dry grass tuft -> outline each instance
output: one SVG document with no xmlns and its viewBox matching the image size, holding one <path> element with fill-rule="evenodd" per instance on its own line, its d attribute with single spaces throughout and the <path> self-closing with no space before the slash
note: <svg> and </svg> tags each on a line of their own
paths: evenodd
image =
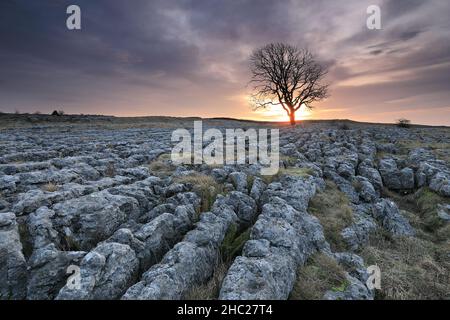
<svg viewBox="0 0 450 320">
<path fill-rule="evenodd" d="M 319 219 L 324 229 L 325 236 L 331 247 L 335 251 L 342 251 L 346 250 L 346 245 L 341 235 L 341 231 L 352 224 L 353 212 L 348 199 L 345 194 L 340 191 L 334 183 L 330 181 L 326 181 L 326 188 L 322 191 L 318 192 L 311 200 L 309 206 L 308 211 Z"/>
<path fill-rule="evenodd" d="M 319 253 L 309 259 L 306 265 L 300 268 L 297 273 L 297 280 L 291 293 L 290 300 L 320 300 L 328 290 L 341 291 L 345 290 L 348 284 L 346 278 L 346 273 L 342 266 L 337 263 L 337 261 L 321 253 Z"/>
<path fill-rule="evenodd" d="M 109 163 L 107 166 L 106 170 L 105 171 L 105 176 L 110 177 L 111 177 L 111 178 L 116 176 L 116 169 L 114 164 L 113 163 Z"/>
<path fill-rule="evenodd" d="M 444 245 L 437 245 L 430 241 L 413 237 L 409 238 L 386 239 L 383 235 L 375 233 L 371 238 L 369 245 L 362 250 L 360 254 L 368 265 L 377 264 L 381 270 L 381 291 L 378 292 L 377 299 L 384 299 L 403 300 L 408 299 L 450 299 L 450 260 L 448 253 L 450 248 L 448 243 Z"/>
<path fill-rule="evenodd" d="M 286 175 L 306 178 L 314 175 L 314 170 L 310 168 L 305 167 L 301 168 L 293 167 L 290 167 L 286 168 L 280 168 L 277 174 L 270 176 L 261 176 L 261 179 L 267 184 L 269 184 L 279 179 L 281 175 Z"/>
<path fill-rule="evenodd" d="M 58 186 L 55 184 L 51 182 L 48 183 L 42 186 L 42 190 L 46 191 L 47 192 L 56 192 L 58 190 Z"/>
<path fill-rule="evenodd" d="M 226 275 L 229 265 L 224 263 L 220 261 L 216 267 L 212 276 L 211 279 L 204 284 L 197 286 L 193 288 L 185 295 L 184 300 L 214 300 L 218 299 L 222 282 Z"/>
<path fill-rule="evenodd" d="M 174 179 L 175 183 L 187 184 L 191 184 L 195 193 L 201 198 L 201 211 L 205 212 L 210 210 L 218 194 L 224 193 L 223 185 L 218 183 L 210 176 L 200 173 L 196 172 L 185 176 L 181 176 Z"/>
<path fill-rule="evenodd" d="M 169 176 L 174 172 L 176 168 L 171 162 L 171 155 L 169 154 L 162 154 L 156 159 L 151 162 L 148 166 L 150 172 L 156 176 L 161 177 L 165 177 Z"/>
<path fill-rule="evenodd" d="M 384 189 L 383 192 L 384 196 L 388 197 L 394 200 L 402 210 L 406 211 L 406 215 L 415 228 L 429 234 L 430 237 L 434 237 L 434 240 L 444 241 L 450 238 L 450 234 L 445 235 L 442 231 L 446 229 L 443 221 L 439 217 L 437 213 L 439 204 L 450 204 L 448 199 L 437 194 L 428 188 L 422 188 L 413 194 L 403 195 Z"/>
<path fill-rule="evenodd" d="M 220 254 L 217 259 L 217 265 L 211 278 L 204 284 L 196 286 L 189 291 L 185 298 L 188 300 L 212 300 L 218 298 L 223 280 L 225 278 L 227 271 L 236 257 L 241 254 L 243 246 L 249 238 L 251 230 L 250 228 L 242 232 L 240 232 L 235 224 L 232 224 L 227 232 L 220 248 Z"/>
</svg>

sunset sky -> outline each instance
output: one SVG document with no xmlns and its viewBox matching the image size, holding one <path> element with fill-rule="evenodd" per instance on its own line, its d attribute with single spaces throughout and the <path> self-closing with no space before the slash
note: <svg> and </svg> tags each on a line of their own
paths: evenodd
<svg viewBox="0 0 450 320">
<path fill-rule="evenodd" d="M 389 122 L 404 117 L 416 123 L 450 125 L 450 0 L 290 0 L 248 0 L 144 0 L 38 0 L 0 0 L 0 112 L 50 112 L 55 109 L 63 109 L 67 113 L 102 114 L 125 116 L 152 115 L 227 117 L 267 120 L 288 120 L 281 110 L 253 111 L 249 103 L 249 56 L 253 49 L 271 42 L 284 42 L 309 49 L 330 71 L 326 80 L 331 85 L 330 98 L 317 104 L 312 112 L 303 111 L 299 117 L 317 119 L 346 118 L 360 121 Z M 81 9 L 82 31 L 69 31 L 66 27 L 66 6 L 77 3 Z M 367 30 L 367 7 L 373 4 L 381 6 L 382 30 Z"/>
</svg>

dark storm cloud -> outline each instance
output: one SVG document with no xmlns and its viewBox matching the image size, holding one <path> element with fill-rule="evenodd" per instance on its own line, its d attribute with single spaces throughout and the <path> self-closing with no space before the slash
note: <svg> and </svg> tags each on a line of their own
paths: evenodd
<svg viewBox="0 0 450 320">
<path fill-rule="evenodd" d="M 162 114 L 171 110 L 172 114 L 226 115 L 231 104 L 236 104 L 236 110 L 247 107 L 241 98 L 245 95 L 248 78 L 248 56 L 251 50 L 268 42 L 283 41 L 310 48 L 330 69 L 329 77 L 335 97 L 332 102 L 340 105 L 352 102 L 348 109 L 370 109 L 371 105 L 364 105 L 360 98 L 365 96 L 368 103 L 385 96 L 381 102 L 432 93 L 443 99 L 447 97 L 449 81 L 442 72 L 450 61 L 449 29 L 448 16 L 450 5 L 447 1 L 393 0 L 343 0 L 337 1 L 315 0 L 286 0 L 278 1 L 246 0 L 150 0 L 96 0 L 55 0 L 49 1 L 4 0 L 0 2 L 0 110 L 5 111 L 33 111 L 37 108 L 47 111 L 57 104 L 64 105 L 69 112 L 90 112 L 89 106 L 97 106 L 95 112 L 106 113 Z M 365 28 L 366 8 L 372 4 L 380 4 L 382 11 L 383 30 L 373 31 Z M 82 31 L 68 31 L 65 26 L 66 7 L 71 4 L 80 5 L 82 12 Z M 355 97 L 344 100 L 344 93 Z M 389 78 L 388 88 L 383 78 Z M 357 113 L 346 116 L 358 118 Z"/>
</svg>

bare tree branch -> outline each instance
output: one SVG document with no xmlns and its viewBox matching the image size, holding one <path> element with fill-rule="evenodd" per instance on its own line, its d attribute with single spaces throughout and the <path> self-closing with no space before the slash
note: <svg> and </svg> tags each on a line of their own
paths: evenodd
<svg viewBox="0 0 450 320">
<path fill-rule="evenodd" d="M 327 72 L 325 68 L 316 62 L 312 54 L 307 49 L 299 49 L 293 46 L 281 43 L 274 43 L 265 46 L 254 51 L 250 57 L 252 78 L 250 82 L 253 86 L 255 92 L 252 96 L 254 105 L 254 109 L 265 108 L 272 106 L 281 106 L 287 113 L 290 118 L 291 123 L 295 124 L 295 112 L 299 110 L 303 104 L 306 108 L 312 108 L 312 103 L 319 101 L 328 97 L 328 85 L 321 84 Z"/>
</svg>

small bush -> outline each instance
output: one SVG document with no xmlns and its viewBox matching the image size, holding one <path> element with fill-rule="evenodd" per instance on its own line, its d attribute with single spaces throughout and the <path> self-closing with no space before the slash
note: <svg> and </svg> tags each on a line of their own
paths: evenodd
<svg viewBox="0 0 450 320">
<path fill-rule="evenodd" d="M 297 273 L 297 280 L 291 293 L 290 300 L 320 300 L 328 290 L 339 291 L 344 291 L 348 285 L 346 278 L 346 273 L 343 267 L 337 263 L 337 261 L 324 254 L 319 253 L 309 259 L 306 265 L 302 267 L 300 267 Z"/>
<path fill-rule="evenodd" d="M 344 123 L 339 124 L 338 128 L 341 130 L 342 130 L 346 131 L 351 129 L 349 125 L 350 124 L 348 124 L 344 122 Z"/>
<path fill-rule="evenodd" d="M 403 118 L 397 120 L 397 126 L 401 128 L 410 128 L 411 126 L 411 121 Z"/>
</svg>

